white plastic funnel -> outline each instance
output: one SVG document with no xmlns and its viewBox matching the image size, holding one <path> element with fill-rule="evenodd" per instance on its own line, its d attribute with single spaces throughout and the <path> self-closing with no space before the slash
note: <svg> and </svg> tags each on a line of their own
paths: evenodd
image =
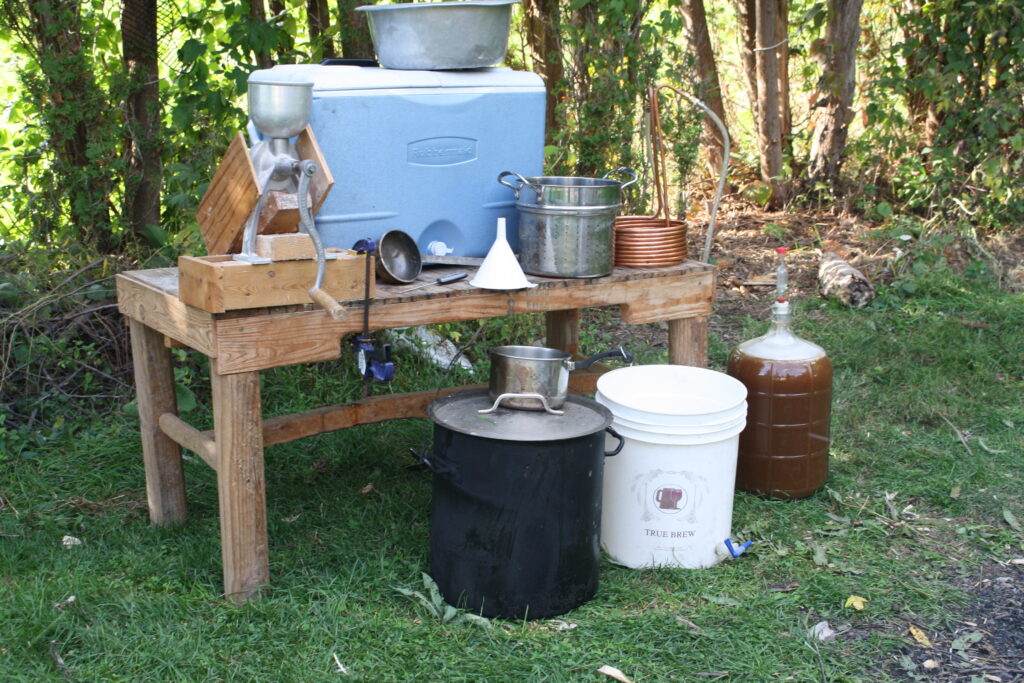
<svg viewBox="0 0 1024 683">
<path fill-rule="evenodd" d="M 513 290 L 533 287 L 537 285 L 528 281 L 506 239 L 506 222 L 504 217 L 498 217 L 497 222 L 497 231 L 496 238 L 487 255 L 470 284 L 480 288 L 498 290 Z"/>
</svg>

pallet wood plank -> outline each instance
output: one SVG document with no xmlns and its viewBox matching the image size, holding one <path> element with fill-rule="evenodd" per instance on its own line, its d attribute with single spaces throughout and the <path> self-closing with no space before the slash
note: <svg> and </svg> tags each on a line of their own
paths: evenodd
<svg viewBox="0 0 1024 683">
<path fill-rule="evenodd" d="M 119 311 L 130 319 L 137 320 L 169 337 L 211 357 L 216 356 L 216 346 L 213 335 L 213 318 L 209 313 L 187 305 L 180 301 L 177 294 L 177 269 L 160 269 L 133 273 L 123 273 L 116 276 Z M 168 281 L 173 277 L 173 285 Z"/>
<path fill-rule="evenodd" d="M 311 159 L 316 162 L 320 171 L 310 179 L 311 206 L 312 214 L 316 215 L 334 184 L 334 178 L 315 136 L 311 126 L 307 125 L 303 132 L 299 135 L 296 141 L 296 151 L 301 159 Z"/>
<path fill-rule="evenodd" d="M 258 222 L 257 235 L 272 235 L 288 233 L 294 233 L 298 230 L 299 218 L 298 199 L 296 194 L 277 191 L 270 191 L 266 200 Z M 242 235 L 238 235 L 237 244 L 232 253 L 236 253 L 241 250 Z"/>
<path fill-rule="evenodd" d="M 196 216 L 209 254 L 223 254 L 229 252 L 236 240 L 240 240 L 245 221 L 256 205 L 260 192 L 255 170 L 243 134 L 239 130 L 231 141 L 199 205 Z"/>
<path fill-rule="evenodd" d="M 162 334 L 137 320 L 130 319 L 129 323 L 145 473 L 148 506 L 152 523 L 165 526 L 182 523 L 188 515 L 181 455 L 179 445 L 161 431 L 158 421 L 160 415 L 177 413 L 175 389 L 170 350 L 164 346 Z"/>
<path fill-rule="evenodd" d="M 626 280 L 590 281 L 567 286 L 561 281 L 542 282 L 537 288 L 516 293 L 498 293 L 477 289 L 463 282 L 450 285 L 446 293 L 423 300 L 414 296 L 387 298 L 383 286 L 370 311 L 370 329 L 387 329 L 406 326 L 499 317 L 515 313 L 534 312 L 622 304 L 622 318 L 628 322 L 649 322 L 710 314 L 713 278 L 706 272 L 684 270 L 664 276 L 654 287 L 649 278 Z M 306 310 L 256 317 L 219 318 L 215 323 L 218 342 L 217 371 L 229 373 L 300 363 L 336 359 L 341 353 L 340 336 L 361 330 L 362 324 L 358 302 L 347 305 L 350 313 L 347 320 L 340 322 L 325 320 L 322 311 Z"/>
<path fill-rule="evenodd" d="M 290 260 L 315 259 L 315 248 L 311 237 L 303 233 L 290 233 L 292 234 L 269 235 L 257 235 L 255 249 L 258 255 L 276 262 Z"/>
<path fill-rule="evenodd" d="M 220 518 L 224 589 L 229 600 L 238 603 L 256 595 L 269 581 L 269 566 L 259 374 L 251 372 L 229 375 L 212 374 L 215 441 L 217 453 L 217 482 Z"/>
<path fill-rule="evenodd" d="M 310 259 L 274 262 L 267 264 L 254 264 L 235 260 L 230 255 L 201 257 L 183 256 L 179 258 L 179 298 L 187 305 L 212 313 L 222 313 L 226 311 L 310 303 L 308 291 L 315 281 L 317 267 L 315 261 Z M 365 257 L 333 250 L 337 257 L 326 262 L 323 289 L 340 302 L 364 297 Z M 374 291 L 373 273 L 371 269 L 371 297 Z"/>
</svg>

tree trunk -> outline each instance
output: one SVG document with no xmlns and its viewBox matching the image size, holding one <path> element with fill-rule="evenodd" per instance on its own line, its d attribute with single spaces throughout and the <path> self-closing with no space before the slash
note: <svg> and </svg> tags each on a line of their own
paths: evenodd
<svg viewBox="0 0 1024 683">
<path fill-rule="evenodd" d="M 734 4 L 740 29 L 740 51 L 747 83 L 750 106 L 756 121 L 759 117 L 757 108 L 759 99 L 758 88 L 756 53 L 756 11 L 755 0 L 735 0 Z"/>
<path fill-rule="evenodd" d="M 771 194 L 768 205 L 775 209 L 780 208 L 786 200 L 786 187 L 782 180 L 783 167 L 781 113 L 779 83 L 778 34 L 778 0 L 756 0 L 756 29 L 757 45 L 756 52 L 758 107 L 758 132 L 762 179 L 771 186 Z"/>
<path fill-rule="evenodd" d="M 860 30 L 859 17 L 863 0 L 829 0 L 829 9 L 825 48 L 821 57 L 823 71 L 819 104 L 820 111 L 817 117 L 813 133 L 808 172 L 808 176 L 812 183 L 826 182 L 834 189 L 838 185 L 840 168 L 847 141 L 848 127 L 852 114 L 851 107 L 854 95 L 856 51 Z"/>
<path fill-rule="evenodd" d="M 329 59 L 337 56 L 335 50 L 333 41 L 329 34 L 330 26 L 330 15 L 327 0 L 307 0 L 307 17 L 310 39 L 314 51 L 314 55 L 318 54 L 322 59 Z"/>
<path fill-rule="evenodd" d="M 260 23 L 265 23 L 267 19 L 264 0 L 249 0 L 249 17 L 252 21 Z M 256 54 L 257 63 L 260 69 L 266 69 L 273 66 L 273 61 L 269 52 L 261 51 Z"/>
<path fill-rule="evenodd" d="M 546 140 L 550 143 L 555 140 L 558 127 L 557 105 L 564 91 L 564 72 L 558 28 L 560 14 L 558 0 L 524 0 L 523 7 L 527 44 L 536 68 L 539 69 L 546 86 Z"/>
<path fill-rule="evenodd" d="M 778 0 L 777 33 L 777 42 L 781 43 L 778 48 L 778 60 L 781 133 L 784 158 L 793 159 L 792 138 L 792 116 L 790 104 L 790 84 L 789 71 L 790 49 L 788 40 L 789 0 Z"/>
<path fill-rule="evenodd" d="M 341 54 L 344 58 L 356 59 L 363 58 L 374 58 L 375 54 L 366 17 L 354 11 L 356 7 L 366 4 L 363 0 L 338 0 L 337 4 L 339 21 Z"/>
<path fill-rule="evenodd" d="M 712 47 L 703 0 L 683 0 L 680 10 L 687 28 L 689 39 L 695 55 L 697 72 L 702 76 L 698 97 L 725 123 L 726 117 L 715 55 Z M 705 160 L 710 174 L 715 177 L 720 171 L 724 149 L 724 141 L 720 130 L 708 117 L 703 116 L 703 144 L 705 151 Z"/>
<path fill-rule="evenodd" d="M 932 35 L 926 32 L 914 34 L 909 28 L 922 21 L 922 0 L 904 0 L 903 9 L 905 20 L 903 31 L 905 44 L 915 44 L 916 48 L 905 56 L 908 88 L 907 104 L 911 125 L 922 132 L 923 146 L 932 147 L 941 122 L 941 116 L 936 108 L 936 98 L 930 97 L 919 84 L 929 80 L 929 70 L 941 70 L 944 59 Z"/>
<path fill-rule="evenodd" d="M 125 178 L 126 217 L 135 234 L 144 234 L 159 227 L 162 175 L 159 85 L 157 39 L 157 0 L 125 0 L 122 6 L 122 45 L 124 64 L 129 78 L 125 132 L 125 154 L 127 158 L 127 170 Z"/>
</svg>

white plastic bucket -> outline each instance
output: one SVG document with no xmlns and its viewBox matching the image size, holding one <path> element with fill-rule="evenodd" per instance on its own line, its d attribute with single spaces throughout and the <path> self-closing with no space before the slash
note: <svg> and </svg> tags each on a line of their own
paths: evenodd
<svg viewBox="0 0 1024 683">
<path fill-rule="evenodd" d="M 688 366 L 660 365 L 627 367 L 609 372 L 599 377 L 597 399 L 613 413 L 613 426 L 626 441 L 621 453 L 605 461 L 601 540 L 603 548 L 615 562 L 631 568 L 654 567 L 706 568 L 714 565 L 725 556 L 724 540 L 730 537 L 739 434 L 745 427 L 746 389 L 739 381 L 723 373 Z"/>
<path fill-rule="evenodd" d="M 702 426 L 731 420 L 742 414 L 745 418 L 747 390 L 742 383 L 722 373 L 707 369 L 677 365 L 645 365 L 618 369 L 604 374 L 599 379 L 597 385 L 599 400 L 616 415 L 636 422 L 668 426 Z"/>
</svg>

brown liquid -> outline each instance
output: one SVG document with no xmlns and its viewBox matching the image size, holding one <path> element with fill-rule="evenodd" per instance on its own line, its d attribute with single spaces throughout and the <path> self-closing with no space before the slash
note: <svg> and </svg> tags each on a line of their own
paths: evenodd
<svg viewBox="0 0 1024 683">
<path fill-rule="evenodd" d="M 832 365 L 827 356 L 807 361 L 771 360 L 749 356 L 735 350 L 728 360 L 728 374 L 740 380 L 748 389 L 747 426 L 740 435 L 736 485 L 738 489 L 762 495 L 784 498 L 799 498 L 811 495 L 824 484 L 828 471 L 829 429 L 831 401 Z"/>
</svg>

